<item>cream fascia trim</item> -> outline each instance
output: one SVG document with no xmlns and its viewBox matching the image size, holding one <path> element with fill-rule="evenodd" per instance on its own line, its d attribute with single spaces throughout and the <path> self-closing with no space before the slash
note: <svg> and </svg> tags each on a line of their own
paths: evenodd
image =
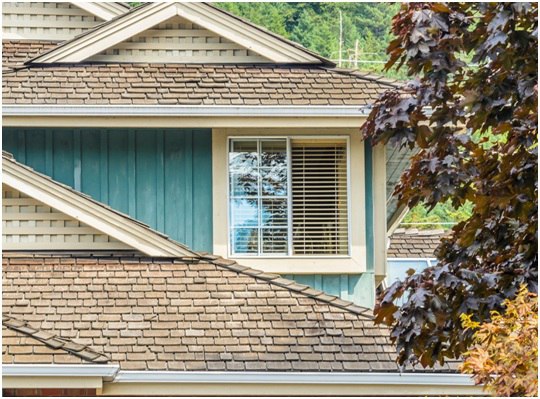
<svg viewBox="0 0 540 399">
<path fill-rule="evenodd" d="M 17 364 L 15 365 L 2 365 L 2 387 L 7 388 L 79 388 L 102 389 L 104 381 L 112 381 L 120 369 L 118 365 L 67 365 Z"/>
<path fill-rule="evenodd" d="M 120 371 L 114 382 L 104 383 L 103 395 L 179 395 L 186 396 L 209 395 L 226 396 L 243 395 L 257 396 L 264 392 L 268 395 L 277 396 L 315 396 L 370 395 L 409 396 L 446 395 L 475 396 L 483 394 L 481 386 L 475 386 L 471 377 L 467 375 L 419 373 L 409 374 L 387 373 L 332 373 L 234 372 L 138 372 Z"/>
<path fill-rule="evenodd" d="M 175 16 L 185 18 L 200 26 L 241 45 L 246 48 L 255 52 L 272 62 L 285 63 L 321 63 L 321 60 L 312 55 L 247 24 L 242 22 L 203 3 L 158 2 L 149 4 L 112 21 L 104 24 L 48 52 L 27 62 L 30 63 L 76 63 L 81 62 L 127 39 Z"/>
<path fill-rule="evenodd" d="M 74 5 L 106 21 L 108 21 L 118 16 L 123 14 L 129 10 L 129 8 L 119 3 L 115 2 L 70 2 Z"/>
<path fill-rule="evenodd" d="M 11 365 L 2 365 L 2 376 L 19 377 L 91 377 L 102 377 L 112 381 L 119 371 L 119 365 L 62 365 L 24 364 L 13 364 Z"/>
<path fill-rule="evenodd" d="M 303 117 L 341 117 L 345 118 L 356 117 L 367 117 L 371 110 L 371 106 L 215 106 L 193 105 L 65 105 L 2 105 L 2 116 L 86 116 L 151 116 L 156 117 L 160 116 L 181 117 L 292 117 L 296 118 Z"/>
<path fill-rule="evenodd" d="M 190 372 L 181 372 L 161 371 L 157 372 L 147 371 L 119 371 L 114 380 L 115 383 L 126 382 L 152 382 L 163 383 L 172 382 L 195 383 L 232 383 L 255 384 L 263 383 L 274 384 L 289 384 L 293 383 L 300 384 L 378 384 L 401 385 L 452 385 L 475 386 L 474 381 L 470 375 L 457 373 L 453 374 L 447 373 L 386 373 L 366 372 L 362 373 L 292 372 Z"/>
<path fill-rule="evenodd" d="M 366 243 L 364 226 L 365 222 L 365 207 L 353 205 L 363 202 L 365 198 L 363 144 L 358 128 L 341 129 L 301 128 L 282 127 L 273 129 L 242 129 L 238 128 L 224 129 L 213 129 L 212 140 L 213 198 L 213 253 L 228 258 L 233 259 L 244 265 L 271 273 L 292 274 L 334 274 L 338 273 L 351 274 L 358 274 L 366 271 Z M 314 138 L 326 138 L 333 137 L 337 139 L 347 137 L 349 141 L 349 202 L 349 231 L 350 249 L 349 256 L 263 256 L 259 257 L 249 256 L 229 256 L 228 201 L 228 139 L 233 137 L 237 138 L 250 137 L 267 138 L 286 137 L 299 138 L 305 137 Z"/>
<path fill-rule="evenodd" d="M 90 200 L 79 194 L 13 161 L 2 157 L 2 182 L 8 186 L 19 191 L 32 198 L 38 199 L 45 204 L 108 235 L 145 254 L 157 257 L 196 257 L 196 254 L 181 246 L 176 244 L 154 231 L 125 216 L 120 215 L 97 202 Z"/>
</svg>

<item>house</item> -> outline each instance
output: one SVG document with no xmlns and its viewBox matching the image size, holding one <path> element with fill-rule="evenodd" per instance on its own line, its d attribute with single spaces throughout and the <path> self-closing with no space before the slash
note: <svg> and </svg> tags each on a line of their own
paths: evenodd
<svg viewBox="0 0 540 399">
<path fill-rule="evenodd" d="M 407 163 L 396 149 L 374 148 L 362 139 L 359 128 L 377 95 L 396 84 L 383 78 L 336 68 L 333 63 L 302 47 L 206 3 L 147 3 L 93 27 L 91 22 L 72 21 L 74 37 L 59 36 L 60 27 L 39 28 L 36 34 L 25 34 L 34 20 L 34 9 L 19 3 L 4 8 L 4 19 L 16 21 L 4 26 L 3 55 L 3 148 L 13 154 L 17 160 L 144 222 L 194 250 L 211 252 L 269 272 L 282 274 L 368 307 L 373 305 L 375 286 L 385 278 L 386 220 L 395 220 L 395 200 L 386 201 L 393 182 L 385 183 L 388 165 L 388 177 L 397 176 Z M 65 3 L 43 3 L 41 10 L 64 10 L 70 14 L 106 7 L 109 12 L 115 3 L 85 3 L 86 10 L 76 10 L 83 2 L 67 7 Z"/>
<path fill-rule="evenodd" d="M 387 277 L 386 284 L 390 285 L 397 279 L 401 280 L 405 278 L 409 269 L 413 269 L 418 272 L 428 267 L 434 266 L 437 262 L 435 254 L 435 250 L 439 246 L 441 239 L 448 235 L 448 231 L 441 229 L 435 229 L 422 230 L 411 228 L 407 229 L 401 228 L 397 228 L 389 238 L 389 246 L 387 252 Z"/>
<path fill-rule="evenodd" d="M 375 287 L 385 279 L 387 232 L 393 229 L 403 212 L 388 193 L 408 160 L 401 150 L 370 145 L 358 130 L 377 95 L 397 84 L 382 78 L 336 68 L 332 62 L 302 47 L 206 3 L 165 2 L 144 4 L 129 10 L 123 3 L 76 3 L 11 3 L 4 11 L 3 60 L 3 177 L 3 379 L 5 395 L 260 394 L 479 394 L 469 377 L 456 374 L 454 368 L 402 372 L 396 367 L 388 330 L 374 325 L 369 314 L 374 303 Z"/>
<path fill-rule="evenodd" d="M 396 362 L 396 350 L 385 327 L 375 325 L 369 309 L 279 276 L 247 267 L 215 255 L 195 252 L 123 214 L 18 162 L 5 152 L 2 159 L 3 223 L 3 339 L 2 368 L 4 396 L 251 395 L 270 392 L 274 395 L 408 395 L 477 394 L 481 392 L 468 376 L 455 373 L 456 361 L 433 369 L 400 369 Z"/>
</svg>

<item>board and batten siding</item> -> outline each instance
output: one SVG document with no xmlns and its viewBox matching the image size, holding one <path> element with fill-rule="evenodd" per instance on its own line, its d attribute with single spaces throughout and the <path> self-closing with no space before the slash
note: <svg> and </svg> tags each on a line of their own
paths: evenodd
<svg viewBox="0 0 540 399">
<path fill-rule="evenodd" d="M 46 205 L 41 202 L 22 193 L 6 185 L 2 185 L 2 246 L 4 250 L 122 250 L 131 249 L 131 247 L 73 218 Z"/>
<path fill-rule="evenodd" d="M 13 154 L 16 160 L 101 202 L 140 221 L 197 251 L 212 251 L 212 178 L 211 131 L 206 129 L 59 129 L 3 128 L 3 149 Z"/>
</svg>

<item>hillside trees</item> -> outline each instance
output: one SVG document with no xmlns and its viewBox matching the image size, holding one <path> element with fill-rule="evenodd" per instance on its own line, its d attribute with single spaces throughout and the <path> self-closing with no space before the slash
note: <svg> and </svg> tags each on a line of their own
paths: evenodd
<svg viewBox="0 0 540 399">
<path fill-rule="evenodd" d="M 393 20 L 392 30 L 396 38 L 388 47 L 390 57 L 387 66 L 400 65 L 413 80 L 404 89 L 386 92 L 375 105 L 367 121 L 362 128 L 366 138 L 376 143 L 391 142 L 420 149 L 402 178 L 397 190 L 400 201 L 412 207 L 423 201 L 429 209 L 450 200 L 456 208 L 470 202 L 472 208 L 470 217 L 453 227 L 451 236 L 444 239 L 436 252 L 438 264 L 392 285 L 382 295 L 376 311 L 377 321 L 392 326 L 392 336 L 398 346 L 400 363 L 419 362 L 425 366 L 463 355 L 474 341 L 474 332 L 461 324 L 460 314 L 470 314 L 477 323 L 489 322 L 493 311 L 502 311 L 503 301 L 515 297 L 522 284 L 531 292 L 537 292 L 538 264 L 537 236 L 538 176 L 537 144 L 538 8 L 537 3 L 410 3 L 403 6 Z M 408 298 L 400 308 L 394 302 L 405 294 Z"/>
</svg>

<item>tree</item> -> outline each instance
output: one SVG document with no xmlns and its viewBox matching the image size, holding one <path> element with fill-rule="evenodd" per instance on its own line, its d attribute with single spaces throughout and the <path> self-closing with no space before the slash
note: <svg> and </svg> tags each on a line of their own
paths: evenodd
<svg viewBox="0 0 540 399">
<path fill-rule="evenodd" d="M 462 315 L 462 323 L 465 328 L 474 332 L 472 349 L 465 354 L 465 360 L 461 367 L 462 372 L 474 374 L 476 384 L 484 384 L 484 389 L 495 396 L 538 396 L 538 296 L 529 292 L 523 285 L 514 300 L 504 300 L 504 314 L 492 310 L 491 321 L 483 324 L 473 321 L 471 315 Z"/>
<path fill-rule="evenodd" d="M 436 252 L 439 264 L 395 283 L 383 292 L 375 309 L 377 321 L 392 326 L 392 339 L 397 343 L 399 363 L 419 362 L 425 366 L 463 355 L 475 340 L 473 330 L 462 327 L 460 314 L 471 314 L 477 323 L 489 322 L 493 311 L 501 311 L 504 300 L 514 298 L 523 283 L 532 292 L 537 292 L 538 261 L 537 240 L 538 171 L 537 152 L 538 6 L 534 3 L 411 3 L 403 5 L 393 20 L 392 30 L 396 38 L 388 47 L 389 60 L 385 68 L 406 67 L 408 75 L 416 78 L 401 89 L 387 92 L 376 102 L 362 129 L 366 138 L 375 143 L 392 143 L 420 149 L 395 190 L 400 201 L 412 208 L 422 201 L 429 209 L 449 200 L 456 209 L 470 201 L 472 207 L 470 217 L 453 227 L 450 237 L 443 240 Z M 399 308 L 394 302 L 405 294 L 407 299 Z"/>
</svg>

